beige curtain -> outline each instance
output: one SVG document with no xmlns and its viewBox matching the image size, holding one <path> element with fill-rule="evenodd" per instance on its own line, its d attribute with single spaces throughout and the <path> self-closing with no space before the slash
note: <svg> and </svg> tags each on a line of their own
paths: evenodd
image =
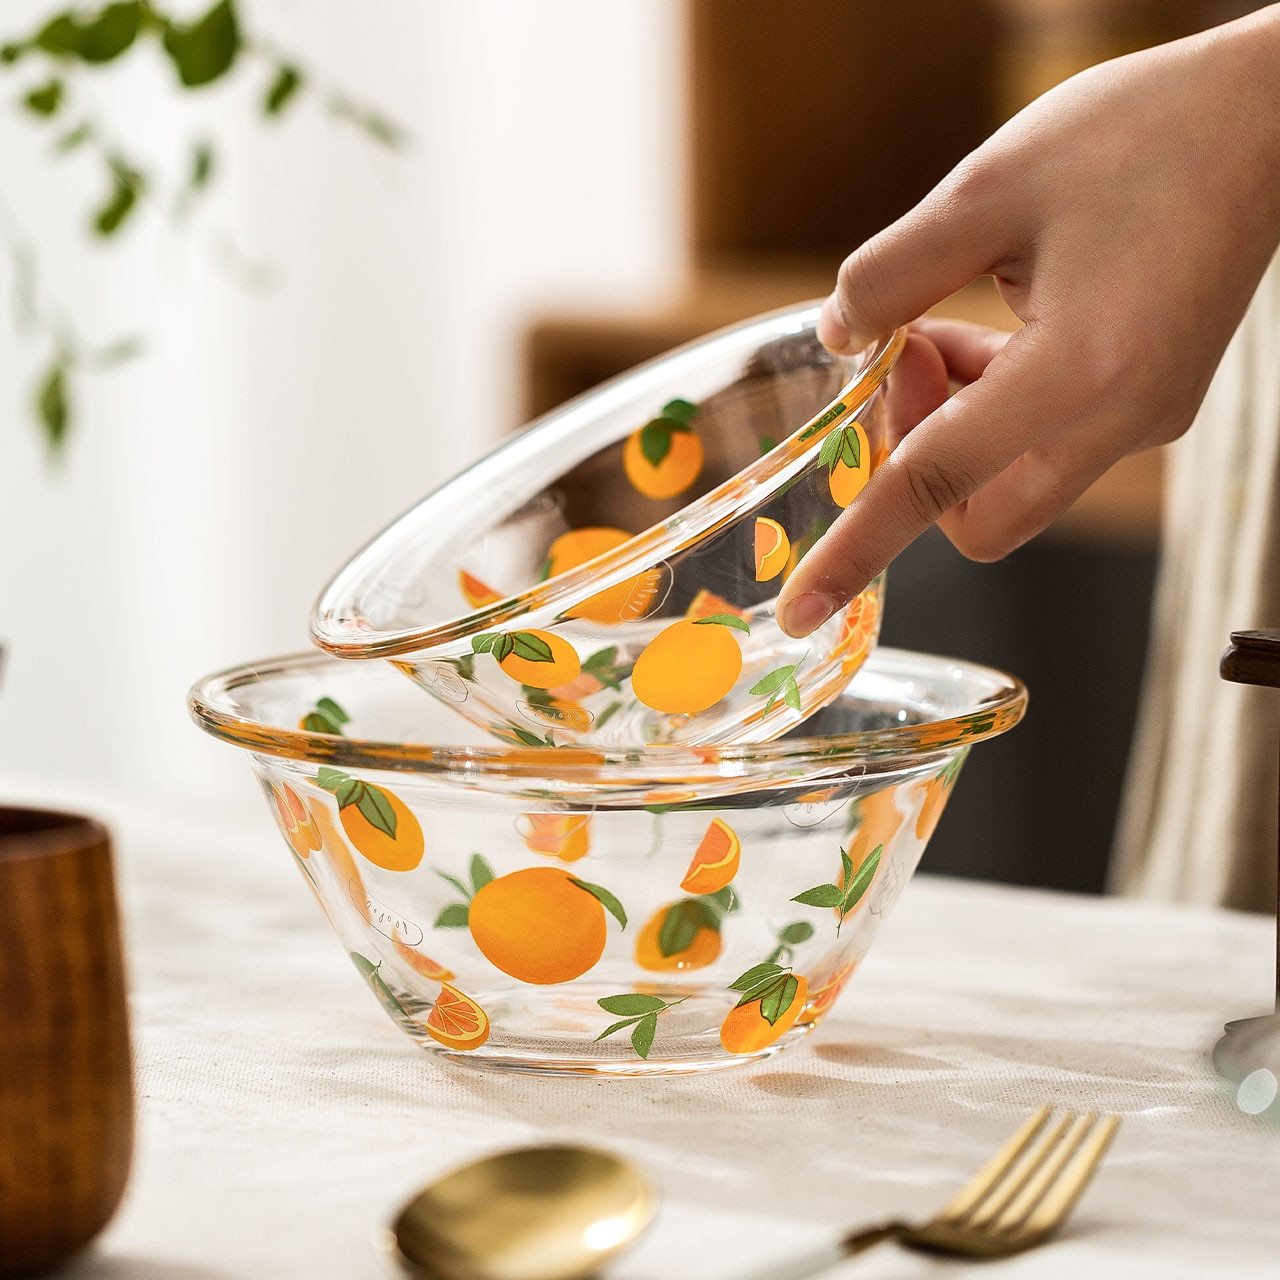
<svg viewBox="0 0 1280 1280">
<path fill-rule="evenodd" d="M 1216 672 L 1231 630 L 1280 625 L 1280 256 L 1273 262 L 1228 350 L 1192 429 L 1169 450 L 1162 555 L 1157 584 L 1151 644 L 1134 747 L 1112 863 L 1112 889 L 1124 893 L 1271 911 L 1276 904 L 1277 758 L 1280 747 L 1280 700 L 1275 692 L 1225 683 Z"/>
</svg>

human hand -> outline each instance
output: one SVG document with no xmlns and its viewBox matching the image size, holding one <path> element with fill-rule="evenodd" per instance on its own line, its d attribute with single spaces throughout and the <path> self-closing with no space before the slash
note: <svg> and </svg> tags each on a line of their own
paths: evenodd
<svg viewBox="0 0 1280 1280">
<path fill-rule="evenodd" d="M 1063 83 L 1008 122 L 908 214 L 850 255 L 823 310 L 818 336 L 833 350 L 850 352 L 913 318 L 980 275 L 991 274 L 1023 326 L 1011 335 L 952 321 L 917 319 L 888 385 L 892 454 L 797 568 L 781 592 L 778 617 L 789 634 L 806 635 L 861 589 L 928 526 L 936 522 L 963 554 L 981 562 L 1001 558 L 1047 526 L 1101 474 L 1126 454 L 1170 442 L 1188 428 L 1280 236 L 1280 4 L 1190 39 L 1104 63 Z"/>
</svg>

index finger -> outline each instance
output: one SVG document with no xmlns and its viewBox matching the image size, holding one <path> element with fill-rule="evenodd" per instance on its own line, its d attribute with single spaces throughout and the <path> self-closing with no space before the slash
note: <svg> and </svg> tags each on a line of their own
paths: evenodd
<svg viewBox="0 0 1280 1280">
<path fill-rule="evenodd" d="M 807 635 L 862 589 L 938 518 L 966 500 L 1047 435 L 1064 414 L 1069 385 L 1057 361 L 1039 359 L 1032 325 L 1016 332 L 978 380 L 959 391 L 914 428 L 875 473 L 863 491 L 800 562 L 780 593 L 777 618 L 785 631 L 796 636 Z"/>
</svg>

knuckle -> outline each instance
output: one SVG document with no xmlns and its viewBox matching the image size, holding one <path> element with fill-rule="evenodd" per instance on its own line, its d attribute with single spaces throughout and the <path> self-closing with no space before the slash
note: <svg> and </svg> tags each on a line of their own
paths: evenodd
<svg viewBox="0 0 1280 1280">
<path fill-rule="evenodd" d="M 904 494 L 912 513 L 920 524 L 931 524 L 943 514 L 965 500 L 974 490 L 973 478 L 961 464 L 940 457 L 926 456 L 904 464 L 903 473 Z"/>
</svg>

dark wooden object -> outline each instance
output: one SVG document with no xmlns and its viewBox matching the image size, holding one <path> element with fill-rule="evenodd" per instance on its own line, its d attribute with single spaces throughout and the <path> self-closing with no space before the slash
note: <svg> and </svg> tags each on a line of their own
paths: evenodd
<svg viewBox="0 0 1280 1280">
<path fill-rule="evenodd" d="M 1235 1020 L 1226 1024 L 1225 1033 L 1214 1049 L 1213 1062 L 1218 1071 L 1230 1080 L 1240 1081 L 1262 1069 L 1280 1077 L 1280 894 L 1278 890 L 1276 949 L 1276 997 L 1274 1011 L 1269 1015 Z M 1220 674 L 1228 681 L 1264 687 L 1280 687 L 1280 628 L 1232 633 L 1230 645 L 1220 661 Z M 1269 1110 L 1280 1116 L 1280 1103 L 1274 1103 Z"/>
<path fill-rule="evenodd" d="M 0 808 L 0 1277 L 35 1276 L 60 1264 L 89 1242 L 112 1217 L 126 1186 L 133 1144 L 133 1093 L 121 940 L 108 833 L 97 821 L 60 813 Z"/>
<path fill-rule="evenodd" d="M 1232 633 L 1230 645 L 1221 657 L 1220 674 L 1224 680 L 1250 685 L 1268 687 L 1280 687 L 1280 629 L 1265 629 Z M 1280 1014 L 1280 883 L 1278 883 L 1277 910 L 1276 979 L 1276 1008 Z M 1280 815 L 1278 815 L 1278 854 L 1280 858 Z"/>
</svg>

